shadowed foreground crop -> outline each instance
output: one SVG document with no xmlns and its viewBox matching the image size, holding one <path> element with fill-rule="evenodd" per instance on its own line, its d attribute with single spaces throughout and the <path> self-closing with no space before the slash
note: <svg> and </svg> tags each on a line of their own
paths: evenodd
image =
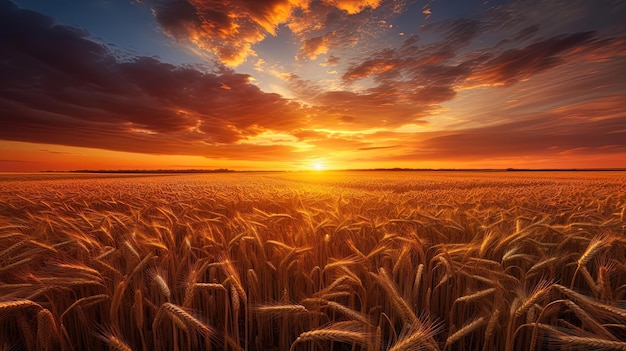
<svg viewBox="0 0 626 351">
<path fill-rule="evenodd" d="M 0 176 L 0 349 L 7 350 L 358 350 L 465 350 L 626 349 L 626 176 L 622 173 L 435 173 L 323 172 L 152 176 L 45 175 Z"/>
</svg>

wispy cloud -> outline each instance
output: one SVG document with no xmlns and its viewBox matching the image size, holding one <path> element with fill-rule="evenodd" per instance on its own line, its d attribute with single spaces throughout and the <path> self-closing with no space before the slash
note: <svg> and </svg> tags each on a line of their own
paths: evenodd
<svg viewBox="0 0 626 351">
<path fill-rule="evenodd" d="M 42 149 L 39 151 L 43 152 L 58 155 L 77 156 L 81 156 L 84 155 L 80 153 L 70 152 L 60 151 L 56 150 Z"/>
</svg>

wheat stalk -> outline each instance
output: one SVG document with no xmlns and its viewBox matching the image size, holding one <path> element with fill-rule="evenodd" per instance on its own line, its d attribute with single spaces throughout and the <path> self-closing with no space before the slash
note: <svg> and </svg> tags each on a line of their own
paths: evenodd
<svg viewBox="0 0 626 351">
<path fill-rule="evenodd" d="M 626 319 L 626 310 L 617 307 L 604 304 L 582 294 L 576 292 L 559 284 L 554 284 L 554 287 L 562 293 L 578 303 L 579 305 L 583 305 L 587 307 L 592 307 L 625 319 Z"/>
<path fill-rule="evenodd" d="M 401 318 L 405 324 L 410 325 L 421 325 L 418 319 L 413 311 L 399 293 L 396 288 L 394 283 L 392 282 L 385 269 L 381 267 L 378 274 L 369 273 L 372 277 L 376 279 L 380 285 L 385 291 L 390 299 L 391 303 L 395 306 L 398 311 Z"/>
<path fill-rule="evenodd" d="M 65 310 L 61 315 L 60 317 L 60 321 L 64 322 L 64 316 L 70 311 L 74 308 L 80 305 L 84 305 L 96 303 L 110 298 L 107 294 L 97 294 L 99 295 L 95 295 L 81 298 L 73 303 L 67 308 Z"/>
<path fill-rule="evenodd" d="M 606 338 L 614 338 L 612 334 L 601 324 L 593 318 L 579 306 L 575 302 L 568 300 L 563 301 L 567 307 L 574 312 L 583 323 L 587 325 L 597 333 L 602 335 Z"/>
</svg>

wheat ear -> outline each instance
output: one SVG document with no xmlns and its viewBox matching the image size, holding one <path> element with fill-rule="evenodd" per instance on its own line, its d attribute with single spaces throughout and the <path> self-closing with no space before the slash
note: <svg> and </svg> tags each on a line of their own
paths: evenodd
<svg viewBox="0 0 626 351">
<path fill-rule="evenodd" d="M 405 301 L 397 290 L 395 285 L 387 273 L 385 269 L 381 267 L 379 270 L 379 274 L 369 273 L 372 277 L 376 279 L 387 294 L 391 301 L 398 311 L 401 318 L 406 325 L 421 325 L 417 317 L 406 301 Z"/>
<path fill-rule="evenodd" d="M 188 328 L 197 330 L 206 337 L 210 336 L 215 335 L 214 331 L 208 326 L 192 315 L 179 306 L 168 302 L 167 302 L 162 305 L 162 308 L 171 316 L 177 318 L 185 324 Z"/>
<path fill-rule="evenodd" d="M 326 340 L 327 341 L 336 341 L 361 345 L 363 348 L 367 343 L 367 338 L 362 332 L 358 332 L 339 329 L 332 329 L 329 328 L 325 329 L 320 329 L 301 333 L 291 346 L 289 351 L 293 351 L 298 343 L 305 342 L 310 342 Z"/>
<path fill-rule="evenodd" d="M 479 317 L 448 337 L 445 344 L 446 348 L 451 345 L 455 343 L 463 337 L 467 335 L 475 330 L 479 328 L 486 323 L 486 319 L 483 317 Z"/>
<path fill-rule="evenodd" d="M 112 335 L 110 335 L 106 337 L 105 342 L 113 349 L 117 351 L 132 351 L 132 348 L 127 344 L 117 337 Z"/>
<path fill-rule="evenodd" d="M 577 345 L 582 347 L 586 347 L 595 349 L 610 350 L 615 350 L 626 351 L 626 342 L 616 341 L 612 341 L 604 339 L 592 338 L 588 337 L 570 336 L 559 336 L 558 338 L 563 344 L 568 345 Z"/>
<path fill-rule="evenodd" d="M 41 309 L 37 315 L 37 340 L 38 344 L 46 347 L 51 345 L 54 340 L 58 340 L 58 331 L 56 323 L 54 317 L 51 312 L 47 309 Z"/>
<path fill-rule="evenodd" d="M 42 309 L 42 306 L 32 301 L 27 299 L 26 299 L 21 300 L 9 301 L 4 302 L 0 302 L 0 311 L 9 311 L 17 309 L 25 308 L 30 307 L 35 307 L 41 309 Z"/>
</svg>

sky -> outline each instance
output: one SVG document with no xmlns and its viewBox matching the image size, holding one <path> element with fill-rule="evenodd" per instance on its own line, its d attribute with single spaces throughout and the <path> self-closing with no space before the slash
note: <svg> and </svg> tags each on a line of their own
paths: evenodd
<svg viewBox="0 0 626 351">
<path fill-rule="evenodd" d="M 94 169 L 190 169 L 281 170 L 379 168 L 626 168 L 626 3 L 622 0 L 529 0 L 507 1 L 481 0 L 7 0 L 0 0 L 0 171 L 24 171 Z"/>
</svg>

